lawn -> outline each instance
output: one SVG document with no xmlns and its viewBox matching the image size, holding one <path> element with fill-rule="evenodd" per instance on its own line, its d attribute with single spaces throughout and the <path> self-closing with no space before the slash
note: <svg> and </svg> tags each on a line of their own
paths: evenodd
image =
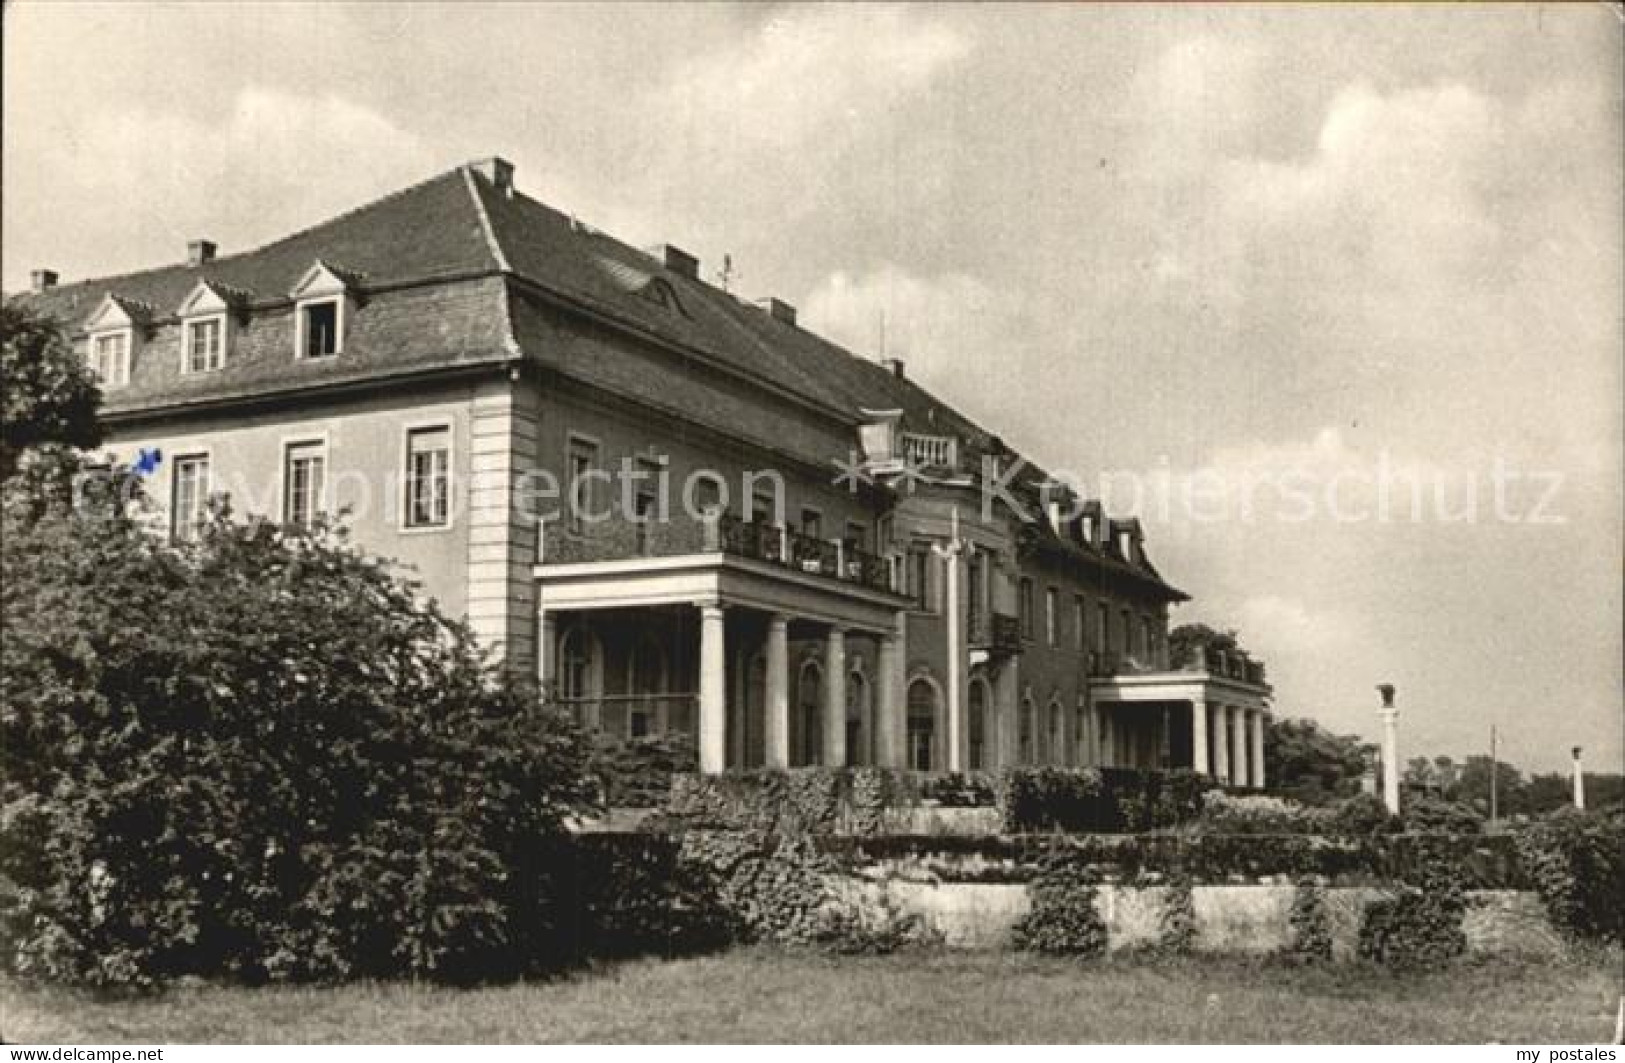
<svg viewBox="0 0 1625 1063">
<path fill-rule="evenodd" d="M 66 1043 L 329 1042 L 1311 1042 L 1595 1043 L 1610 1038 L 1622 983 L 1617 957 L 1555 965 L 1473 964 L 1442 974 L 1402 978 L 1359 967 L 1300 969 L 1270 963 L 1204 959 L 1171 966 L 1124 960 L 1084 964 L 1009 954 L 914 954 L 875 958 L 831 958 L 749 950 L 698 959 L 632 962 L 561 980 L 463 991 L 396 984 L 319 988 L 183 988 L 152 999 L 119 1002 L 0 984 L 0 1033 L 5 1040 Z"/>
</svg>

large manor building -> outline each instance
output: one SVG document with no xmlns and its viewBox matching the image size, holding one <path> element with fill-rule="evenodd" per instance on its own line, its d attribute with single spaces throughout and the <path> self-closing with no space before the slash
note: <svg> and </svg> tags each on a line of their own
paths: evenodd
<svg viewBox="0 0 1625 1063">
<path fill-rule="evenodd" d="M 846 763 L 961 772 L 1015 764 L 1199 768 L 1238 786 L 1262 786 L 1262 732 L 1271 694 L 1261 664 L 1236 651 L 1171 658 L 1168 609 L 1186 599 L 1152 564 L 1138 524 L 1068 491 L 1002 441 L 914 383 L 902 362 L 864 359 L 807 331 L 783 300 L 745 301 L 704 279 L 697 260 L 674 246 L 639 251 L 519 192 L 511 165 L 493 158 L 459 168 L 251 252 L 220 256 L 207 240 L 191 243 L 186 260 L 128 275 L 66 284 L 42 269 L 22 302 L 55 315 L 102 379 L 108 447 L 116 461 L 142 461 L 167 534 L 194 536 L 212 495 L 295 525 L 342 510 L 358 544 L 411 566 L 424 592 L 589 725 L 629 738 L 676 730 L 695 736 L 702 769 Z"/>
</svg>

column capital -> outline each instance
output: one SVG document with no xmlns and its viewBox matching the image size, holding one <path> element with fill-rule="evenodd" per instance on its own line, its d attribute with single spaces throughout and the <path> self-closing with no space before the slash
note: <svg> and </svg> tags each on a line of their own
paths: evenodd
<svg viewBox="0 0 1625 1063">
<path fill-rule="evenodd" d="M 773 613 L 768 615 L 768 625 L 770 629 L 786 629 L 790 619 L 786 614 L 778 613 Z"/>
</svg>

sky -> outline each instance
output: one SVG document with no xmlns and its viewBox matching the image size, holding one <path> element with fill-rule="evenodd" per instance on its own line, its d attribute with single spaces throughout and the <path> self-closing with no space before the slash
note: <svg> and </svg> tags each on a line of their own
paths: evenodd
<svg viewBox="0 0 1625 1063">
<path fill-rule="evenodd" d="M 1374 738 L 1379 681 L 1398 686 L 1403 755 L 1484 753 L 1494 724 L 1504 756 L 1534 770 L 1560 770 L 1577 743 L 1598 771 L 1622 768 L 1622 395 L 1621 16 L 1610 6 L 750 6 L 134 4 L 23 4 L 4 9 L 3 286 L 18 291 L 39 266 L 73 280 L 180 260 L 192 237 L 242 251 L 477 157 L 508 157 L 523 190 L 637 246 L 671 241 L 697 254 L 710 278 L 728 255 L 732 291 L 797 304 L 803 324 L 862 353 L 905 358 L 909 374 L 1038 460 L 1145 522 L 1151 558 L 1195 600 L 1174 615 L 1231 629 L 1269 663 L 1277 711 Z"/>
</svg>

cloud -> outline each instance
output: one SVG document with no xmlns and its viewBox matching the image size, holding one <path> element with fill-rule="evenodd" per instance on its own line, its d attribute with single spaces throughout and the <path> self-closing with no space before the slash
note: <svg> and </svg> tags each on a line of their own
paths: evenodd
<svg viewBox="0 0 1625 1063">
<path fill-rule="evenodd" d="M 654 95 L 660 110 L 685 127 L 692 144 L 704 150 L 777 151 L 812 146 L 813 142 L 859 134 L 905 98 L 917 93 L 970 51 L 970 39 L 944 23 L 928 20 L 909 8 L 889 6 L 814 5 L 779 9 L 753 33 L 700 55 L 677 68 Z"/>
<path fill-rule="evenodd" d="M 89 115 L 71 138 L 51 141 L 10 157 L 7 179 L 26 189 L 48 186 L 53 174 L 72 173 L 83 209 L 57 219 L 56 246 L 92 258 L 100 273 L 152 264 L 151 246 L 166 245 L 178 256 L 185 238 L 227 232 L 256 244 L 318 221 L 429 175 L 437 167 L 431 151 L 420 138 L 377 112 L 335 95 L 305 95 L 251 85 L 241 88 L 219 116 L 111 104 Z M 79 263 L 61 261 L 71 277 Z M 107 245 L 108 233 L 119 233 L 118 245 Z M 52 197 L 42 195 L 36 202 L 45 210 Z"/>
</svg>

